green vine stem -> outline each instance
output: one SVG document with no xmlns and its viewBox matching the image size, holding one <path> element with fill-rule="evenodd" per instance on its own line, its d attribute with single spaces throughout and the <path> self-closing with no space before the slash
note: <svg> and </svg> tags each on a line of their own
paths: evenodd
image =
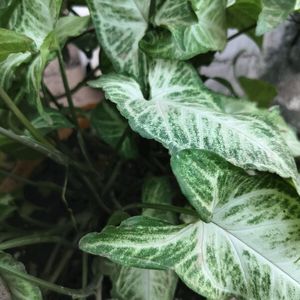
<svg viewBox="0 0 300 300">
<path fill-rule="evenodd" d="M 54 148 L 52 144 L 47 141 L 43 136 L 30 122 L 25 116 L 19 109 L 12 100 L 2 87 L 0 87 L 0 96 L 8 107 L 14 114 L 18 119 L 31 134 L 36 140 L 43 144 L 51 149 L 53 149 Z"/>
<path fill-rule="evenodd" d="M 46 243 L 54 243 L 61 242 L 61 238 L 57 236 L 27 236 L 19 238 L 18 238 L 7 241 L 0 243 L 0 251 L 2 251 L 13 248 L 31 245 L 35 244 Z"/>
</svg>

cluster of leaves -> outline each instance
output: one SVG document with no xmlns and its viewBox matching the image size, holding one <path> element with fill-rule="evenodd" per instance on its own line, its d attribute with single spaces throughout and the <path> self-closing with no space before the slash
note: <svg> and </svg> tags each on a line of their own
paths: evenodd
<svg viewBox="0 0 300 300">
<path fill-rule="evenodd" d="M 1 153 L 0 242 L 0 293 L 9 299 L 43 299 L 53 292 L 82 299 L 108 293 L 118 299 L 173 299 L 180 278 L 191 290 L 209 299 L 300 299 L 300 204 L 299 200 L 300 180 L 295 161 L 300 154 L 300 145 L 295 133 L 285 122 L 276 107 L 270 109 L 257 107 L 266 105 L 263 91 L 271 89 L 269 85 L 260 81 L 240 78 L 241 84 L 251 101 L 217 94 L 206 88 L 197 71 L 197 67 L 226 45 L 228 27 L 244 31 L 259 44 L 261 35 L 274 28 L 300 7 L 300 1 L 256 0 L 113 0 L 64 1 L 60 0 L 5 0 L 0 3 L 0 89 L 1 106 L 0 149 Z M 64 64 L 68 56 L 68 45 L 71 41 L 89 57 L 99 42 L 101 48 L 99 68 L 103 74 L 98 79 L 88 64 L 86 79 L 72 90 L 69 86 Z M 68 106 L 63 108 L 45 84 L 43 77 L 44 68 L 53 58 L 58 60 Z M 74 107 L 72 96 L 89 79 L 89 86 L 104 90 L 106 100 L 90 111 Z M 72 8 L 74 4 L 88 5 L 91 17 L 78 17 Z M 72 285 L 82 285 L 81 289 L 64 288 L 56 283 Z M 60 134 L 67 127 L 71 132 L 67 139 L 61 139 Z M 24 262 L 36 276 L 29 275 L 17 257 Z M 108 292 L 105 282 L 108 275 L 113 288 Z M 81 118 L 88 122 L 88 129 L 81 128 Z M 133 218 L 126 211 L 143 211 Z M 262 91 L 259 96 L 252 91 L 258 88 Z"/>
</svg>

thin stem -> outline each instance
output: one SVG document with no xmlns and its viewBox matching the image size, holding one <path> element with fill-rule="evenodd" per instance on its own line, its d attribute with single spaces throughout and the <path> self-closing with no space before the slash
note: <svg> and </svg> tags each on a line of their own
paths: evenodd
<svg viewBox="0 0 300 300">
<path fill-rule="evenodd" d="M 65 69 L 62 53 L 59 47 L 58 46 L 57 53 L 61 75 L 63 82 L 67 100 L 71 115 L 74 123 L 78 130 L 78 134 L 77 135 L 78 141 L 82 154 L 91 170 L 94 170 L 97 175 L 98 175 L 98 173 L 95 169 L 91 161 L 87 152 L 83 136 L 82 131 L 78 122 L 77 116 L 76 114 L 71 91 L 68 81 Z"/>
<path fill-rule="evenodd" d="M 26 236 L 28 237 L 24 237 L 18 238 L 4 242 L 0 243 L 0 249 L 1 251 L 9 249 L 14 248 L 31 245 L 35 244 L 46 243 L 53 243 L 60 242 L 61 240 L 61 238 L 57 236 Z"/>
<path fill-rule="evenodd" d="M 257 23 L 253 24 L 241 30 L 235 34 L 232 35 L 227 38 L 227 40 L 228 42 L 236 38 L 242 34 L 243 34 L 253 29 L 258 25 L 256 24 Z"/>
<path fill-rule="evenodd" d="M 180 213 L 192 216 L 199 216 L 197 212 L 193 210 L 175 206 L 169 205 L 160 204 L 144 203 L 134 203 L 123 207 L 123 210 L 127 210 L 139 208 L 149 208 L 164 211 L 171 212 Z"/>
<path fill-rule="evenodd" d="M 14 180 L 19 181 L 26 184 L 34 186 L 43 188 L 47 188 L 52 189 L 58 191 L 62 191 L 63 189 L 63 188 L 56 184 L 51 182 L 37 181 L 36 182 L 9 172 L 0 169 L 0 175 L 4 175 L 4 176 L 13 178 Z"/>
<path fill-rule="evenodd" d="M 81 289 L 79 290 L 68 288 L 54 284 L 49 282 L 33 276 L 26 273 L 21 272 L 4 265 L 0 265 L 0 270 L 7 273 L 4 274 L 10 274 L 30 282 L 39 286 L 42 288 L 61 294 L 73 297 L 87 297 L 94 294 L 95 293 L 94 288 L 90 287 L 88 287 L 85 289 Z"/>
<path fill-rule="evenodd" d="M 88 255 L 87 253 L 83 253 L 82 256 L 82 289 L 85 289 L 87 285 L 88 281 Z M 83 299 L 82 297 L 82 300 L 86 300 L 85 296 Z"/>
<path fill-rule="evenodd" d="M 0 96 L 8 107 L 15 115 L 18 119 L 31 134 L 35 139 L 51 149 L 53 149 L 54 148 L 52 144 L 47 141 L 43 136 L 30 122 L 14 103 L 13 101 L 4 90 L 1 86 L 0 88 Z"/>
<path fill-rule="evenodd" d="M 69 159 L 64 155 L 55 149 L 55 148 L 51 147 L 51 149 L 42 144 L 25 137 L 17 135 L 14 133 L 2 127 L 0 127 L 0 134 L 1 134 L 11 139 L 28 147 L 48 157 L 53 160 L 59 164 L 64 166 L 68 166 Z"/>
</svg>

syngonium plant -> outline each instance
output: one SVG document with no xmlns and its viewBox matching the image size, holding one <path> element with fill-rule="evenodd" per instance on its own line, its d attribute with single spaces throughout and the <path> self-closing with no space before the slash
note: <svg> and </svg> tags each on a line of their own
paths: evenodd
<svg viewBox="0 0 300 300">
<path fill-rule="evenodd" d="M 74 298 L 97 299 L 108 293 L 116 299 L 170 300 L 179 295 L 185 300 L 193 297 L 179 284 L 179 279 L 194 292 L 208 299 L 283 299 L 300 300 L 300 179 L 295 160 L 300 154 L 300 144 L 294 131 L 284 120 L 276 107 L 267 107 L 274 96 L 274 87 L 262 81 L 244 78 L 239 79 L 249 99 L 236 98 L 233 87 L 223 79 L 217 79 L 233 92 L 233 96 L 224 96 L 207 88 L 197 69 L 217 51 L 222 51 L 227 44 L 229 27 L 249 35 L 260 47 L 263 35 L 285 21 L 291 13 L 296 14 L 300 7 L 299 0 L 83 0 L 79 1 L 3 0 L 0 4 L 0 90 L 1 106 L 0 149 L 1 153 L 0 218 L 0 295 L 9 299 L 50 299 L 53 292 Z M 65 67 L 70 42 L 74 44 L 89 57 L 95 48 L 100 46 L 100 62 L 96 68 L 88 71 L 83 81 L 70 88 Z M 43 78 L 44 69 L 54 58 L 58 61 L 68 106 L 62 106 L 59 96 L 53 95 Z M 104 92 L 105 99 L 90 111 L 73 106 L 74 93 L 86 84 Z M 91 17 L 79 17 L 73 5 L 87 5 Z M 78 289 L 65 288 L 56 282 L 75 285 L 79 276 L 82 287 Z M 30 171 L 20 174 L 20 164 L 24 166 L 24 160 L 30 160 Z M 31 256 L 32 247 L 38 247 L 38 257 Z M 37 276 L 29 275 L 18 258 L 23 260 L 28 270 Z M 36 191 L 46 207 L 35 201 Z M 61 139 L 62 129 L 71 132 L 67 137 Z M 105 277 L 110 277 L 112 288 L 107 288 Z M 139 210 L 141 215 L 132 216 L 127 212 Z M 8 185 L 9 178 L 21 183 Z M 81 126 L 82 119 L 88 122 L 88 126 Z M 259 97 L 252 92 L 259 88 Z M 11 163 L 17 166 L 9 170 Z"/>
</svg>

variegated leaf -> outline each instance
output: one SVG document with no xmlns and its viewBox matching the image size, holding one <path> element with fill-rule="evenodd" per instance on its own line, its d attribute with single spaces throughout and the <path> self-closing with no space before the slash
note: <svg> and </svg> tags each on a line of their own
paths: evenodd
<svg viewBox="0 0 300 300">
<path fill-rule="evenodd" d="M 125 76 L 112 74 L 103 76 L 91 83 L 92 86 L 103 88 L 106 93 L 107 98 L 116 103 L 122 115 L 127 118 L 132 128 L 145 138 L 151 138 L 160 142 L 173 153 L 183 149 L 194 148 L 212 150 L 233 164 L 242 168 L 273 172 L 285 178 L 292 178 L 297 187 L 299 178 L 294 160 L 288 148 L 274 127 L 264 121 L 265 117 L 255 114 L 240 113 L 230 114 L 223 111 L 220 107 L 220 102 L 225 102 L 227 98 L 209 91 L 201 82 L 198 75 L 194 69 L 185 63 L 161 60 L 156 60 L 151 64 L 149 72 L 150 95 L 149 99 L 145 99 L 137 82 L 133 79 Z"/>
<path fill-rule="evenodd" d="M 112 1 L 106 0 L 87 0 L 91 15 L 95 26 L 99 41 L 102 47 L 118 72 L 125 73 L 133 76 L 143 84 L 146 71 L 146 57 L 139 49 L 139 43 L 146 31 L 148 25 L 148 21 L 150 4 L 150 0 L 116 0 Z"/>
<path fill-rule="evenodd" d="M 111 146 L 116 149 L 118 148 L 119 152 L 124 158 L 131 159 L 137 157 L 137 147 L 135 141 L 133 137 L 130 133 L 127 134 L 128 123 L 120 114 L 116 108 L 111 105 L 113 104 L 102 102 L 93 110 L 91 117 L 91 124 L 100 138 Z M 120 141 L 123 144 L 119 145 Z"/>
<path fill-rule="evenodd" d="M 126 220 L 118 227 L 109 226 L 100 233 L 91 233 L 82 238 L 80 242 L 81 249 L 90 253 L 103 256 L 122 264 L 130 266 L 163 269 L 173 269 L 190 288 L 210 299 L 227 299 L 234 296 L 240 299 L 251 299 L 255 300 L 268 299 L 300 299 L 300 265 L 299 261 L 300 233 L 300 204 L 298 196 L 291 187 L 275 175 L 265 174 L 258 176 L 251 176 L 242 170 L 232 165 L 213 153 L 201 150 L 184 150 L 173 158 L 177 174 L 183 175 L 186 181 L 181 184 L 190 201 L 203 216 L 205 207 L 214 211 L 209 224 L 199 220 L 190 224 L 175 226 L 151 218 L 137 217 Z M 199 181 L 187 177 L 195 176 Z"/>
<path fill-rule="evenodd" d="M 177 275 L 171 270 L 153 270 L 121 266 L 114 264 L 110 268 L 110 276 L 113 284 L 112 297 L 122 300 L 173 300 L 177 282 Z M 151 177 L 146 180 L 143 188 L 142 197 L 142 201 L 145 203 L 170 204 L 173 194 L 170 184 L 167 178 L 161 177 Z M 167 220 L 173 223 L 175 222 L 173 213 L 167 212 L 161 212 L 151 209 L 144 209 L 143 215 Z"/>
<path fill-rule="evenodd" d="M 12 15 L 9 25 L 10 28 L 15 31 L 23 34 L 35 41 L 36 47 L 39 50 L 49 33 L 54 30 L 57 20 L 62 0 L 20 0 L 20 4 L 18 4 Z"/>
<path fill-rule="evenodd" d="M 172 35 L 167 32 L 150 32 L 141 43 L 142 50 L 153 56 L 158 57 L 184 60 L 190 58 L 198 54 L 207 52 L 211 50 L 221 50 L 225 47 L 226 41 L 226 29 L 225 18 L 226 0 L 221 0 L 211 1 L 207 0 L 203 1 L 192 0 L 190 1 L 196 16 L 195 23 L 189 24 L 182 24 L 182 19 L 188 18 L 192 21 L 195 17 L 189 10 L 189 1 L 185 0 L 169 0 L 164 3 L 157 12 L 154 21 L 156 25 L 168 28 Z M 179 18 L 177 22 L 175 17 Z"/>
<path fill-rule="evenodd" d="M 42 300 L 42 295 L 40 289 L 36 286 L 29 282 L 21 278 L 16 275 L 12 275 L 8 270 L 11 270 L 17 273 L 27 273 L 23 264 L 17 261 L 9 254 L 3 253 L 5 252 L 0 252 L 0 276 L 3 280 L 8 288 L 11 295 L 12 300 Z"/>
</svg>

